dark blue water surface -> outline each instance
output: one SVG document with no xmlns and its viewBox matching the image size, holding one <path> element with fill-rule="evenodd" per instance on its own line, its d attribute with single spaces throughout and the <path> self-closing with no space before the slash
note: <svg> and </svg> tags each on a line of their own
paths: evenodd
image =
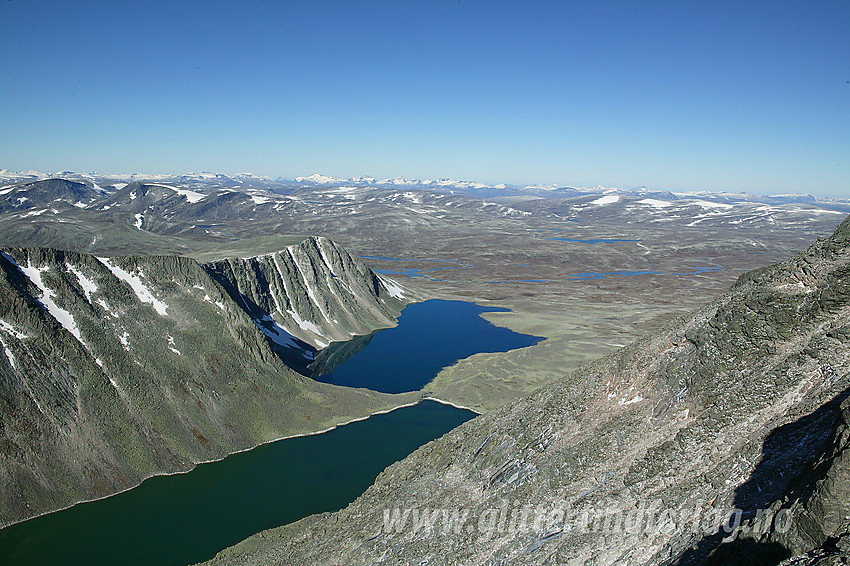
<svg viewBox="0 0 850 566">
<path fill-rule="evenodd" d="M 424 443 L 438 437 L 475 416 L 473 412 L 425 400 L 417 404 L 339 427 L 326 433 L 278 441 L 198 467 L 187 474 L 149 478 L 135 489 L 98 501 L 82 504 L 0 530 L 0 565 L 184 565 L 209 559 L 217 552 L 257 532 L 316 513 L 341 509 L 361 494 L 388 465 L 403 458 Z"/>
<path fill-rule="evenodd" d="M 341 366 L 314 378 L 324 382 L 353 387 L 364 387 L 378 391 L 393 393 L 419 390 L 429 382 L 441 369 L 476 353 L 487 352 L 503 352 L 536 344 L 544 338 L 514 332 L 506 328 L 495 326 L 479 316 L 486 312 L 509 312 L 508 309 L 482 306 L 464 301 L 430 300 L 406 306 L 399 317 L 397 327 L 375 332 L 364 348 L 350 357 Z"/>
</svg>

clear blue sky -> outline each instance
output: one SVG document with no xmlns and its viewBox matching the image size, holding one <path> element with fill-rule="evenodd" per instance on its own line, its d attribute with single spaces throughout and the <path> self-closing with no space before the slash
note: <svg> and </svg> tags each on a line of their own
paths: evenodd
<svg viewBox="0 0 850 566">
<path fill-rule="evenodd" d="M 802 192 L 850 196 L 850 1 L 794 1 L 475 2 L 471 1 L 383 2 L 161 2 L 0 0 L 0 167 L 18 170 L 179 173 L 200 170 L 290 177 L 309 174 L 440 177 L 498 182 L 752 191 L 765 193 Z"/>
</svg>

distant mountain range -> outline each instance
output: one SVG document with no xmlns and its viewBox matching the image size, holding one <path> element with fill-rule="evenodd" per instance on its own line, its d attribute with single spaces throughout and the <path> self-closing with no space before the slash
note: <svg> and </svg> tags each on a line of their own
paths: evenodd
<svg viewBox="0 0 850 566">
<path fill-rule="evenodd" d="M 471 227 L 489 234 L 518 234 L 531 238 L 595 243 L 594 238 L 622 238 L 641 230 L 735 230 L 740 236 L 751 240 L 754 229 L 764 234 L 793 231 L 819 233 L 850 212 L 850 200 L 825 199 L 807 195 L 764 196 L 705 192 L 682 193 L 642 190 L 508 187 L 500 188 L 447 181 L 422 181 L 420 186 L 403 185 L 401 180 L 383 182 L 361 177 L 346 184 L 337 179 L 315 177 L 287 183 L 244 175 L 237 178 L 208 174 L 157 177 L 146 181 L 132 180 L 140 174 L 111 177 L 64 172 L 59 176 L 46 176 L 38 172 L 13 173 L 3 170 L 0 179 L 0 233 L 5 246 L 43 246 L 83 253 L 118 255 L 133 253 L 188 256 L 205 259 L 273 252 L 310 234 L 322 234 L 374 255 L 391 255 L 386 251 L 429 235 L 445 242 L 448 236 L 464 239 Z M 256 250 L 250 240 L 262 246 Z"/>
<path fill-rule="evenodd" d="M 17 172 L 2 168 L 0 172 L 0 182 L 5 184 L 60 178 L 96 185 L 137 182 L 165 182 L 198 187 L 257 188 L 275 191 L 303 187 L 369 187 L 393 189 L 416 189 L 455 194 L 462 194 L 476 198 L 525 197 L 550 198 L 566 198 L 583 195 L 604 194 L 631 195 L 662 195 L 672 200 L 699 198 L 717 199 L 723 202 L 759 202 L 769 204 L 794 203 L 850 203 L 848 199 L 837 199 L 806 194 L 757 195 L 746 193 L 732 193 L 705 191 L 672 192 L 655 190 L 645 187 L 631 189 L 604 187 L 600 185 L 593 187 L 578 187 L 551 185 L 488 184 L 475 181 L 447 179 L 411 179 L 400 177 L 381 179 L 369 176 L 337 177 L 316 173 L 291 179 L 279 177 L 275 178 L 244 173 L 231 176 L 219 173 L 195 172 L 177 175 L 146 173 L 101 174 L 66 171 L 51 173 L 33 171 Z"/>
</svg>

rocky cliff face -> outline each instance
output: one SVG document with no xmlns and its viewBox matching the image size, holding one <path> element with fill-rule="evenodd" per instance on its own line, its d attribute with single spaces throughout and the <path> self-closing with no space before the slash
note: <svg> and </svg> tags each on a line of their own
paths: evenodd
<svg viewBox="0 0 850 566">
<path fill-rule="evenodd" d="M 786 262 L 745 274 L 727 294 L 683 319 L 563 378 L 561 382 L 467 423 L 386 470 L 365 494 L 343 511 L 313 517 L 263 533 L 221 553 L 213 563 L 237 564 L 768 564 L 809 553 L 788 563 L 824 564 L 847 559 L 847 531 L 849 519 L 847 397 L 850 392 L 850 218 L 833 235 Z"/>
<path fill-rule="evenodd" d="M 379 277 L 360 261 L 326 238 L 312 237 L 299 244 L 272 254 L 244 259 L 227 259 L 206 264 L 206 269 L 227 291 L 235 302 L 243 304 L 272 340 L 283 345 L 292 344 L 292 338 L 317 348 L 323 348 L 333 341 L 345 341 L 356 335 L 368 334 L 375 329 L 394 326 L 396 318 L 407 301 L 404 292 L 396 282 Z"/>
<path fill-rule="evenodd" d="M 289 434 L 312 431 L 403 402 L 387 395 L 336 388 L 301 377 L 281 361 L 254 310 L 235 300 L 207 273 L 209 268 L 187 258 L 146 256 L 105 258 L 47 249 L 6 248 L 0 258 L 0 526 L 74 503 L 131 487 L 149 475 L 190 469 L 195 464 Z M 379 301 L 387 292 L 371 271 L 351 259 L 334 264 L 334 275 L 353 289 L 374 288 Z M 289 279 L 274 297 L 284 305 L 302 305 L 306 296 L 321 302 L 321 289 L 306 275 Z M 323 328 L 331 336 L 347 336 L 352 326 L 334 330 L 328 321 Z M 230 272 L 239 280 L 255 280 L 238 272 L 243 264 L 234 264 Z M 323 249 L 339 258 L 344 253 L 325 240 Z M 400 308 L 400 302 L 390 297 L 379 304 Z M 295 257 L 308 254 L 299 248 L 284 252 Z M 255 286 L 250 297 L 262 301 L 262 291 Z M 360 317 L 361 329 L 378 320 Z M 350 302 L 349 313 L 356 313 L 356 296 Z M 311 240 L 304 247 L 316 250 L 317 243 Z M 377 305 L 367 305 L 363 311 L 372 313 Z M 392 323 L 389 313 L 381 324 Z"/>
</svg>

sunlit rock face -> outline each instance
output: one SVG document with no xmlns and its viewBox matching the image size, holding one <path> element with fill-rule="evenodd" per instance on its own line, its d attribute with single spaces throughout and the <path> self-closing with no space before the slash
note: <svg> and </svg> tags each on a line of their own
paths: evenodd
<svg viewBox="0 0 850 566">
<path fill-rule="evenodd" d="M 377 328 L 395 326 L 395 319 L 406 302 L 404 292 L 397 282 L 379 277 L 362 262 L 326 238 L 312 236 L 301 243 L 271 254 L 242 259 L 226 259 L 206 264 L 206 269 L 228 292 L 235 301 L 243 303 L 248 311 L 260 320 L 265 320 L 272 336 L 278 327 L 290 335 L 319 349 L 334 341 L 348 340 L 355 335 L 367 334 Z"/>
</svg>

